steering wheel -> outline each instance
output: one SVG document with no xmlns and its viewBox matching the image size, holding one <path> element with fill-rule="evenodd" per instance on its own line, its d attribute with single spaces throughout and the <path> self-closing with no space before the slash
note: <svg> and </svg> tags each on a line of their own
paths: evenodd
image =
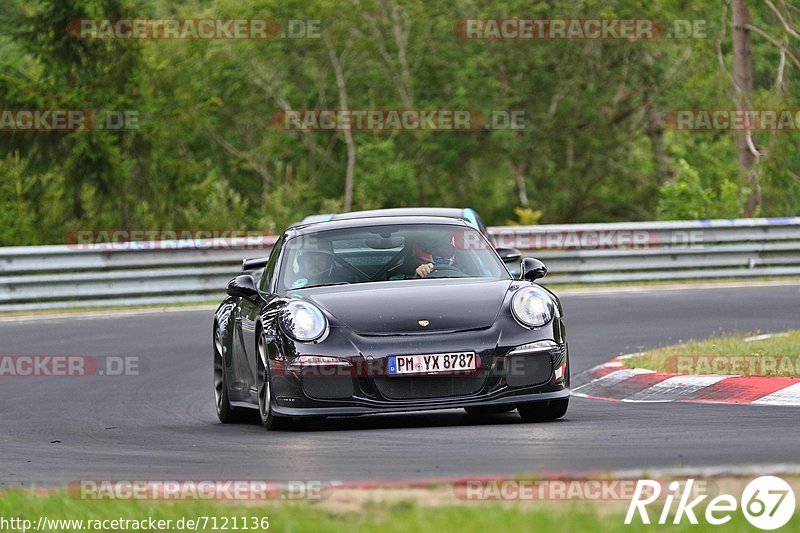
<svg viewBox="0 0 800 533">
<path fill-rule="evenodd" d="M 424 278 L 442 278 L 455 277 L 459 278 L 464 277 L 469 277 L 465 274 L 458 268 L 453 265 L 444 264 L 442 265 L 436 265 L 433 271 Z M 441 273 L 446 275 L 437 275 L 437 273 Z M 452 273 L 452 275 L 447 273 Z"/>
</svg>

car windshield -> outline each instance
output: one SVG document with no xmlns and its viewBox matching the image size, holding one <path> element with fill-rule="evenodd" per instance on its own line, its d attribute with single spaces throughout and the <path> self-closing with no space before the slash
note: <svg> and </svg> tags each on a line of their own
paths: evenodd
<svg viewBox="0 0 800 533">
<path fill-rule="evenodd" d="M 416 224 L 412 225 L 382 225 L 323 231 L 295 237 L 287 240 L 278 287 L 282 291 L 318 286 L 427 278 L 510 278 L 508 272 L 485 237 L 473 228 L 460 225 L 437 224 L 433 225 Z M 423 265 L 428 265 L 421 273 L 417 270 Z"/>
</svg>

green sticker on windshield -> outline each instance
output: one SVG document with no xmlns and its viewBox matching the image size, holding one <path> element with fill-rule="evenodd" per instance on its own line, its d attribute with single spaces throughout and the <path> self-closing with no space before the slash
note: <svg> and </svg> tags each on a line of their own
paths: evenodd
<svg viewBox="0 0 800 533">
<path fill-rule="evenodd" d="M 308 279 L 304 278 L 300 278 L 293 283 L 292 288 L 297 288 L 302 287 L 308 284 Z"/>
</svg>

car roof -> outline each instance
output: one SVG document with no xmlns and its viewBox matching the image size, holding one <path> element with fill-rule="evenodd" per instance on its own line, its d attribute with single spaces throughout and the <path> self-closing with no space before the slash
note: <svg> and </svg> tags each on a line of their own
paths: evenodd
<svg viewBox="0 0 800 533">
<path fill-rule="evenodd" d="M 426 216 L 422 215 L 389 215 L 381 213 L 380 215 L 370 216 L 336 218 L 326 221 L 295 225 L 288 228 L 283 234 L 288 238 L 329 230 L 389 225 L 455 225 L 476 229 L 464 219 L 459 217 L 448 217 L 441 215 Z"/>
<path fill-rule="evenodd" d="M 430 207 L 413 207 L 409 208 L 393 208 L 369 210 L 332 214 L 325 214 L 311 215 L 306 217 L 301 221 L 291 226 L 298 226 L 334 220 L 343 220 L 393 216 L 422 216 L 455 218 L 467 220 L 473 226 L 478 227 L 477 213 L 470 208 Z"/>
<path fill-rule="evenodd" d="M 465 218 L 464 209 L 460 208 L 413 207 L 415 208 L 395 208 L 371 210 L 360 211 L 344 213 L 333 215 L 332 220 L 340 220 L 358 218 L 365 218 L 391 216 L 427 216 L 457 218 Z"/>
<path fill-rule="evenodd" d="M 306 217 L 301 221 L 291 225 L 301 225 L 319 222 L 331 220 L 335 215 L 333 214 L 320 214 L 316 215 L 310 215 Z"/>
</svg>

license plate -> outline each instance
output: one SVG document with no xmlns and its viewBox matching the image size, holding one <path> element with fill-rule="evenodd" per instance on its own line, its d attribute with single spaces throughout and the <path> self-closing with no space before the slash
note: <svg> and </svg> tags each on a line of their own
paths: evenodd
<svg viewBox="0 0 800 533">
<path fill-rule="evenodd" d="M 475 353 L 469 352 L 458 353 L 423 355 L 397 356 L 389 356 L 388 361 L 387 374 L 392 375 L 417 374 L 429 374 L 444 373 L 475 370 L 477 367 L 477 357 Z"/>
</svg>

